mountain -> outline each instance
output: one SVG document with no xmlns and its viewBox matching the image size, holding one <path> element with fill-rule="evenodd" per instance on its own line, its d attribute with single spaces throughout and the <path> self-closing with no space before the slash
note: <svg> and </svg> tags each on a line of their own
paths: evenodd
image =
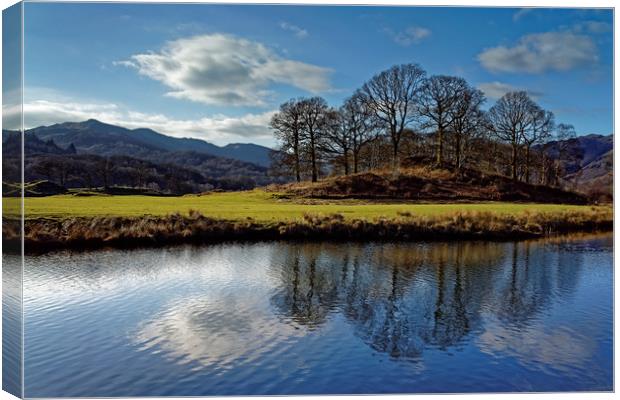
<svg viewBox="0 0 620 400">
<path fill-rule="evenodd" d="M 594 134 L 583 136 L 581 136 L 575 139 L 578 144 L 578 146 L 581 150 L 582 159 L 582 163 L 586 165 L 613 149 L 613 135 L 606 135 L 606 136 Z"/>
<path fill-rule="evenodd" d="M 103 156 L 124 155 L 140 158 L 150 159 L 157 158 L 161 153 L 190 151 L 228 158 L 259 165 L 263 167 L 268 167 L 270 163 L 269 156 L 270 148 L 253 144 L 231 144 L 221 147 L 196 138 L 179 138 L 168 136 L 146 128 L 141 128 L 132 130 L 91 119 L 83 122 L 68 122 L 34 128 L 26 131 L 45 141 L 51 139 L 59 146 L 66 147 L 73 144 L 79 153 L 89 153 Z"/>
<path fill-rule="evenodd" d="M 262 166 L 269 167 L 271 163 L 271 160 L 269 156 L 271 149 L 266 148 L 266 147 L 250 143 L 233 143 L 219 148 L 222 152 L 218 154 L 216 153 L 212 153 L 221 156 L 240 160 L 254 163 Z"/>
<path fill-rule="evenodd" d="M 606 135 L 591 134 L 562 141 L 552 141 L 544 145 L 551 157 L 555 158 L 559 157 L 560 149 L 564 149 L 565 154 L 563 168 L 567 175 L 575 173 L 603 155 L 613 149 L 613 135 Z"/>
<path fill-rule="evenodd" d="M 76 154 L 77 151 L 72 143 L 66 148 L 61 148 L 55 143 L 53 139 L 49 139 L 46 141 L 40 140 L 34 133 L 27 133 L 24 143 L 24 151 L 27 157 L 42 154 Z M 20 134 L 18 131 L 3 131 L 3 155 L 15 155 L 21 153 L 22 146 Z"/>
<path fill-rule="evenodd" d="M 598 196 L 610 197 L 613 193 L 613 135 L 605 135 L 591 134 L 563 141 L 555 141 L 547 144 L 551 156 L 557 158 L 561 147 L 566 153 L 562 165 L 564 172 L 563 180 L 568 188 Z"/>
<path fill-rule="evenodd" d="M 247 144 L 236 144 L 220 147 L 198 139 L 169 137 L 149 129 L 136 129 L 132 130 L 91 120 L 79 123 L 70 122 L 31 129 L 25 131 L 24 149 L 26 156 L 24 160 L 24 179 L 28 182 L 46 182 L 64 188 L 104 188 L 108 190 L 126 187 L 158 193 L 171 194 L 197 193 L 213 189 L 232 190 L 247 189 L 281 181 L 280 178 L 270 176 L 267 166 L 269 148 Z M 21 180 L 20 156 L 23 145 L 18 131 L 3 131 L 3 181 L 9 183 Z"/>
<path fill-rule="evenodd" d="M 565 176 L 564 179 L 569 182 L 569 186 L 577 190 L 595 195 L 600 198 L 611 199 L 613 192 L 613 150 L 610 150 L 591 161 L 573 173 Z"/>
</svg>

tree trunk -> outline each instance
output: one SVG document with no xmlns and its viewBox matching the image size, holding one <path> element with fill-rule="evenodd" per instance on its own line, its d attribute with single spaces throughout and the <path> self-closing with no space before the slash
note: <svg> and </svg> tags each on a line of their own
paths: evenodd
<svg viewBox="0 0 620 400">
<path fill-rule="evenodd" d="M 399 167 L 398 147 L 398 142 L 393 140 L 393 161 L 392 159 L 393 165 L 393 172 L 395 173 L 398 171 Z"/>
<path fill-rule="evenodd" d="M 343 155 L 344 171 L 345 175 L 349 175 L 349 167 L 348 156 L 348 152 L 349 151 L 345 150 Z"/>
<path fill-rule="evenodd" d="M 526 147 L 525 172 L 525 182 L 528 183 L 529 183 L 530 179 L 530 147 L 528 144 Z"/>
<path fill-rule="evenodd" d="M 511 163 L 512 169 L 511 173 L 513 181 L 517 181 L 517 145 L 518 144 L 514 143 L 512 144 L 512 148 Z"/>
<path fill-rule="evenodd" d="M 443 128 L 440 127 L 438 130 L 438 134 L 437 153 L 437 164 L 440 168 L 441 167 L 443 162 Z"/>
<path fill-rule="evenodd" d="M 316 152 L 315 143 L 314 132 L 310 132 L 310 144 L 312 171 L 312 182 L 317 182 L 318 178 L 317 168 L 316 163 Z"/>
<path fill-rule="evenodd" d="M 487 166 L 489 170 L 493 170 L 493 167 L 495 167 L 497 163 L 496 160 L 496 146 L 495 142 L 493 142 L 491 150 L 490 149 L 491 153 L 490 157 L 488 157 L 487 162 Z"/>
<path fill-rule="evenodd" d="M 296 180 L 297 182 L 301 182 L 300 168 L 300 164 L 299 149 L 298 139 L 297 138 L 295 139 L 294 148 L 295 166 Z"/>
<path fill-rule="evenodd" d="M 557 160 L 555 164 L 555 176 L 554 181 L 555 179 L 555 186 L 559 186 L 560 184 L 561 165 L 559 160 Z"/>
<path fill-rule="evenodd" d="M 540 173 L 539 183 L 543 185 L 546 185 L 546 165 L 547 161 L 545 153 L 543 151 L 542 155 L 541 166 L 539 173 Z"/>
<path fill-rule="evenodd" d="M 354 151 L 353 154 L 353 173 L 358 173 L 358 151 Z"/>
<path fill-rule="evenodd" d="M 456 155 L 455 159 L 456 169 L 460 171 L 461 165 L 461 138 L 459 134 L 457 134 L 456 137 Z"/>
</svg>

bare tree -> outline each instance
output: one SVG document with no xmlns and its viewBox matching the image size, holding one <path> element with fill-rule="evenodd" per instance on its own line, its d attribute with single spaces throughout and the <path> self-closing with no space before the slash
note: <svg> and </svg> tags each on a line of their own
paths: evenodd
<svg viewBox="0 0 620 400">
<path fill-rule="evenodd" d="M 147 183 L 147 179 L 149 171 L 148 164 L 142 161 L 138 161 L 134 168 L 134 172 L 133 173 L 135 177 L 136 183 L 136 187 L 141 188 L 145 188 Z"/>
<path fill-rule="evenodd" d="M 353 173 L 359 172 L 359 161 L 362 148 L 373 140 L 377 134 L 377 129 L 376 122 L 373 118 L 372 113 L 360 92 L 356 91 L 353 96 L 345 100 L 344 104 L 340 109 L 340 114 L 342 121 L 343 128 L 349 132 L 351 143 L 351 149 L 353 160 Z"/>
<path fill-rule="evenodd" d="M 302 118 L 302 110 L 299 104 L 299 100 L 292 99 L 284 103 L 280 107 L 280 111 L 273 116 L 271 120 L 270 125 L 275 132 L 276 137 L 280 143 L 280 151 L 288 154 L 292 154 L 292 157 L 281 157 L 280 160 L 286 160 L 292 163 L 292 167 L 294 172 L 297 183 L 301 181 L 301 143 L 302 127 L 303 123 Z"/>
<path fill-rule="evenodd" d="M 392 146 L 390 140 L 385 136 L 376 135 L 366 145 L 361 147 L 358 160 L 360 168 L 368 170 L 381 169 L 388 167 L 392 164 L 391 160 L 392 152 Z"/>
<path fill-rule="evenodd" d="M 511 148 L 511 175 L 513 180 L 517 181 L 518 159 L 518 151 L 521 144 L 524 131 L 530 129 L 531 121 L 530 111 L 535 105 L 528 95 L 525 91 L 515 91 L 507 93 L 501 98 L 496 103 L 489 111 L 490 128 L 498 139 L 509 144 Z"/>
<path fill-rule="evenodd" d="M 436 134 L 436 162 L 439 167 L 443 165 L 443 157 L 445 137 L 455 117 L 457 103 L 469 86 L 464 79 L 457 77 L 441 75 L 437 75 L 426 79 L 421 89 L 420 106 L 419 110 L 421 115 L 425 120 L 423 124 L 423 128 L 433 128 Z"/>
<path fill-rule="evenodd" d="M 414 119 L 417 115 L 416 104 L 418 100 L 420 88 L 426 73 L 418 64 L 403 64 L 394 66 L 376 75 L 363 85 L 360 92 L 369 108 L 380 124 L 387 128 L 392 146 L 392 159 L 394 171 L 398 169 L 399 163 L 399 144 L 404 130 Z"/>
<path fill-rule="evenodd" d="M 486 99 L 481 91 L 467 85 L 454 106 L 452 121 L 450 128 L 453 133 L 454 139 L 454 153 L 455 167 L 458 171 L 461 167 L 464 159 L 463 155 L 469 147 L 471 140 L 475 138 L 480 138 L 486 131 L 488 126 L 485 113 L 480 108 Z"/>
<path fill-rule="evenodd" d="M 345 175 L 349 175 L 350 167 L 349 157 L 353 146 L 352 132 L 348 129 L 343 116 L 338 110 L 331 109 L 327 112 L 326 117 L 323 139 L 319 145 L 319 149 L 323 152 L 333 156 L 335 161 L 341 163 Z"/>
<path fill-rule="evenodd" d="M 109 156 L 104 158 L 100 159 L 97 163 L 96 167 L 97 171 L 100 176 L 101 180 L 103 183 L 104 190 L 107 190 L 112 179 L 112 174 L 115 169 L 114 163 L 110 160 Z"/>
<path fill-rule="evenodd" d="M 302 132 L 303 138 L 306 142 L 306 147 L 310 159 L 311 169 L 311 176 L 312 182 L 318 181 L 318 169 L 319 153 L 322 136 L 327 127 L 327 122 L 328 106 L 325 100 L 319 96 L 306 99 L 302 99 L 298 104 L 301 110 Z"/>
<path fill-rule="evenodd" d="M 554 117 L 552 112 L 544 110 L 537 105 L 533 105 L 529 111 L 530 123 L 528 127 L 522 131 L 522 140 L 525 152 L 525 182 L 529 184 L 530 180 L 531 149 L 534 145 L 544 143 L 550 136 L 554 126 Z"/>
<path fill-rule="evenodd" d="M 49 181 L 53 181 L 55 173 L 55 161 L 50 157 L 46 157 L 48 158 L 36 159 L 32 167 L 33 171 L 45 177 Z"/>
<path fill-rule="evenodd" d="M 57 174 L 59 185 L 66 188 L 67 182 L 74 171 L 75 166 L 71 158 L 67 157 L 59 156 L 55 156 L 51 159 L 52 161 L 52 170 Z"/>
<path fill-rule="evenodd" d="M 322 97 L 292 99 L 281 105 L 280 109 L 273 117 L 270 124 L 280 144 L 280 151 L 272 154 L 272 172 L 281 175 L 294 175 L 297 181 L 310 177 L 315 183 L 323 173 L 322 167 L 327 159 L 335 168 L 331 172 L 348 174 L 358 172 L 360 168 L 379 169 L 391 166 L 397 173 L 401 154 L 412 154 L 406 161 L 412 164 L 432 164 L 442 166 L 448 161 L 458 170 L 467 165 L 530 182 L 533 169 L 539 182 L 547 184 L 561 174 L 564 151 L 547 142 L 555 128 L 553 114 L 541 108 L 523 91 L 508 92 L 494 104 L 487 113 L 481 109 L 486 100 L 482 92 L 472 87 L 463 78 L 450 76 L 433 76 L 427 79 L 425 71 L 416 64 L 403 64 L 394 66 L 373 76 L 337 109 L 330 108 Z M 574 127 L 560 123 L 556 132 L 558 136 L 574 136 Z"/>
</svg>

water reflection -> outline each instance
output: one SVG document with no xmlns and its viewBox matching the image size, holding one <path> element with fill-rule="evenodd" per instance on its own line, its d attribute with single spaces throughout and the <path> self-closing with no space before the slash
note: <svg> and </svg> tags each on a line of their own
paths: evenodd
<svg viewBox="0 0 620 400">
<path fill-rule="evenodd" d="M 3 388 L 6 391 L 17 396 L 21 396 L 22 362 L 22 311 L 21 307 L 22 293 L 22 272 L 21 257 L 14 255 L 2 254 L 2 261 L 2 362 L 3 368 L 2 372 Z"/>
<path fill-rule="evenodd" d="M 559 240 L 511 243 L 433 243 L 367 244 L 291 243 L 223 244 L 215 246 L 78 253 L 65 252 L 26 258 L 26 367 L 31 396 L 172 395 L 403 392 L 541 390 L 607 390 L 611 389 L 612 353 L 612 235 Z M 519 381 L 506 378 L 519 375 Z"/>
<path fill-rule="evenodd" d="M 271 298 L 272 305 L 284 319 L 313 328 L 325 323 L 330 313 L 341 311 L 354 326 L 357 335 L 375 350 L 386 353 L 395 358 L 418 358 L 426 347 L 431 346 L 444 350 L 458 345 L 473 332 L 479 331 L 483 314 L 490 314 L 507 326 L 524 328 L 544 310 L 552 297 L 568 294 L 577 283 L 581 273 L 581 263 L 569 260 L 560 252 L 550 254 L 544 242 L 522 242 L 518 243 L 441 243 L 429 245 L 402 244 L 373 246 L 353 245 L 305 244 L 285 247 L 276 253 L 271 265 L 279 279 L 279 289 Z"/>
<path fill-rule="evenodd" d="M 183 301 L 173 305 L 155 319 L 142 325 L 133 339 L 139 344 L 141 350 L 163 351 L 177 364 L 186 364 L 197 362 L 202 365 L 211 365 L 221 369 L 228 369 L 237 363 L 246 363 L 259 357 L 261 353 L 272 347 L 282 336 L 293 337 L 302 333 L 300 331 L 268 323 L 269 315 L 256 313 L 254 307 L 256 299 L 252 298 L 245 299 L 229 298 L 224 303 L 220 299 L 207 296 L 202 296 Z"/>
</svg>

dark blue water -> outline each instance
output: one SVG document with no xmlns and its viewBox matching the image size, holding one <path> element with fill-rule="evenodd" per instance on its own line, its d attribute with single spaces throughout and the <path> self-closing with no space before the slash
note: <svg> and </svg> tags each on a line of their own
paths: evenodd
<svg viewBox="0 0 620 400">
<path fill-rule="evenodd" d="M 21 307 L 22 303 L 22 263 L 20 258 L 3 254 L 2 259 L 2 390 L 12 394 L 19 398 L 22 394 L 21 386 L 22 376 L 22 311 Z"/>
<path fill-rule="evenodd" d="M 612 391 L 612 236 L 606 235 L 547 241 L 510 243 L 356 244 L 343 245 L 274 243 L 240 244 L 124 251 L 115 250 L 80 253 L 63 252 L 27 258 L 25 276 L 25 392 L 28 397 L 166 395 L 471 392 L 498 391 Z"/>
</svg>

